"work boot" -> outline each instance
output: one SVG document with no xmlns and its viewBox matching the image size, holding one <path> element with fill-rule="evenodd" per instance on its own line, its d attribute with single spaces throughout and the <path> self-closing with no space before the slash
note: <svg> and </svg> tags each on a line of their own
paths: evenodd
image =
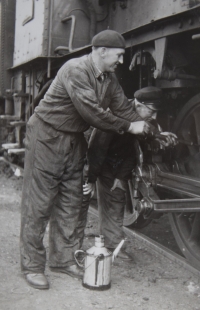
<svg viewBox="0 0 200 310">
<path fill-rule="evenodd" d="M 39 289 L 49 289 L 49 284 L 46 277 L 43 273 L 30 273 L 25 275 L 25 278 L 28 284 L 34 288 Z"/>
<path fill-rule="evenodd" d="M 83 277 L 83 270 L 82 270 L 75 264 L 67 267 L 50 267 L 50 270 L 53 272 L 63 273 L 67 274 L 72 277 L 79 279 L 82 279 Z"/>
</svg>

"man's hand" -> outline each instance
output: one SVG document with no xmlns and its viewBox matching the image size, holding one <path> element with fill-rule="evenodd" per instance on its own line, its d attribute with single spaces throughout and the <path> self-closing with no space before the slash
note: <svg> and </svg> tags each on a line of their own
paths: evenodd
<svg viewBox="0 0 200 310">
<path fill-rule="evenodd" d="M 178 142 L 178 138 L 174 133 L 168 132 L 161 132 L 160 134 L 165 136 L 165 140 L 163 140 L 158 138 L 155 140 L 159 141 L 159 143 L 166 147 L 173 146 L 175 146 Z"/>
<path fill-rule="evenodd" d="M 149 124 L 145 121 L 138 121 L 136 122 L 132 122 L 128 130 L 129 133 L 137 135 L 141 135 L 148 134 L 150 130 L 150 128 Z"/>
<path fill-rule="evenodd" d="M 95 190 L 95 183 L 87 183 L 83 185 L 83 195 L 87 195 L 91 193 L 91 198 L 93 197 Z"/>
</svg>

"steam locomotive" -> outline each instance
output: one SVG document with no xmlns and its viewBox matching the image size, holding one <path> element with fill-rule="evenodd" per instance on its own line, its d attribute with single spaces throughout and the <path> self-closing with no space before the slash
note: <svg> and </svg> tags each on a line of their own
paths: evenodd
<svg viewBox="0 0 200 310">
<path fill-rule="evenodd" d="M 8 1 L 0 0 L 0 40 L 1 44 L 0 57 L 0 152 L 10 161 L 23 165 L 24 149 L 23 143 L 26 127 L 26 123 L 56 74 L 61 65 L 73 57 L 78 57 L 91 51 L 91 38 L 97 33 L 105 29 L 112 29 L 122 33 L 126 41 L 126 51 L 123 65 L 118 68 L 117 75 L 127 97 L 132 98 L 135 91 L 140 88 L 151 85 L 159 87 L 163 90 L 164 109 L 158 116 L 158 121 L 162 126 L 163 130 L 175 132 L 181 141 L 175 148 L 163 152 L 141 147 L 140 142 L 136 143 L 137 165 L 133 172 L 133 178 L 129 182 L 129 190 L 124 220 L 124 225 L 139 228 L 148 224 L 151 219 L 157 218 L 163 214 L 168 213 L 175 238 L 181 250 L 186 257 L 196 268 L 200 269 L 200 108 L 200 0 L 63 0 L 12 0 Z"/>
</svg>

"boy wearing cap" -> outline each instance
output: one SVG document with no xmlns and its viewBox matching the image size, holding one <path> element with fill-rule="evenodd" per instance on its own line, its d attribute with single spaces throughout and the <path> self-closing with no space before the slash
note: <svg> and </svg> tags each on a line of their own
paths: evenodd
<svg viewBox="0 0 200 310">
<path fill-rule="evenodd" d="M 46 253 L 43 243 L 43 238 L 48 221 L 50 220 L 49 243 L 49 264 L 52 271 L 65 273 L 74 277 L 81 278 L 83 273 L 77 266 L 74 259 L 74 251 L 80 246 L 76 234 L 76 228 L 82 203 L 82 173 L 87 146 L 83 133 L 91 126 L 110 132 L 138 134 L 148 133 L 149 125 L 137 115 L 131 112 L 131 108 L 125 95 L 116 78 L 114 72 L 118 64 L 122 63 L 125 50 L 125 39 L 118 33 L 111 30 L 105 30 L 94 37 L 92 43 L 93 47 L 92 54 L 69 60 L 61 67 L 44 97 L 36 108 L 27 125 L 24 179 L 24 184 L 22 193 L 20 246 L 21 258 L 21 268 L 26 280 L 32 287 L 40 289 L 49 289 L 49 284 L 44 274 L 46 259 Z M 105 111 L 108 107 L 112 112 Z"/>
<path fill-rule="evenodd" d="M 124 237 L 123 228 L 122 230 L 125 202 L 125 194 L 127 187 L 127 181 L 131 176 L 131 172 L 135 166 L 134 147 L 134 141 L 135 137 L 127 133 L 123 135 L 115 134 L 109 134 L 104 133 L 99 130 L 95 130 L 95 136 L 92 137 L 89 144 L 88 155 L 88 162 L 89 166 L 88 177 L 88 184 L 83 185 L 83 189 L 84 195 L 89 198 L 89 194 L 93 191 L 95 182 L 98 177 L 98 200 L 99 224 L 100 234 L 104 235 L 105 239 L 105 246 L 113 251 L 119 243 Z M 155 124 L 157 115 L 157 111 L 161 109 L 162 90 L 158 88 L 150 86 L 136 91 L 134 95 L 135 99 L 131 102 L 133 109 L 133 113 L 137 113 L 142 119 L 151 122 L 153 119 Z M 165 146 L 173 145 L 176 144 L 176 135 L 168 132 L 163 133 L 166 137 L 166 141 Z M 122 250 L 118 256 L 123 259 L 130 260 L 131 258 L 125 250 Z M 80 220 L 78 228 L 80 239 L 83 238 L 81 227 L 83 227 Z M 85 203 L 84 203 L 82 213 L 89 206 Z M 159 126 L 158 124 L 157 130 L 159 133 Z"/>
</svg>

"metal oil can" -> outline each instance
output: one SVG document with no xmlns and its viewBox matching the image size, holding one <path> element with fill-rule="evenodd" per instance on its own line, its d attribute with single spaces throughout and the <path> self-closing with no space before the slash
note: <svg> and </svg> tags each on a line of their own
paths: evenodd
<svg viewBox="0 0 200 310">
<path fill-rule="evenodd" d="M 111 286 L 111 273 L 112 257 L 112 253 L 108 249 L 104 247 L 104 238 L 101 234 L 100 236 L 95 237 L 95 245 L 89 249 L 85 252 L 84 267 L 84 273 L 82 285 L 87 288 L 95 290 L 105 290 L 110 288 Z M 77 254 L 76 253 L 80 252 L 80 250 L 76 251 L 75 255 Z"/>
</svg>

